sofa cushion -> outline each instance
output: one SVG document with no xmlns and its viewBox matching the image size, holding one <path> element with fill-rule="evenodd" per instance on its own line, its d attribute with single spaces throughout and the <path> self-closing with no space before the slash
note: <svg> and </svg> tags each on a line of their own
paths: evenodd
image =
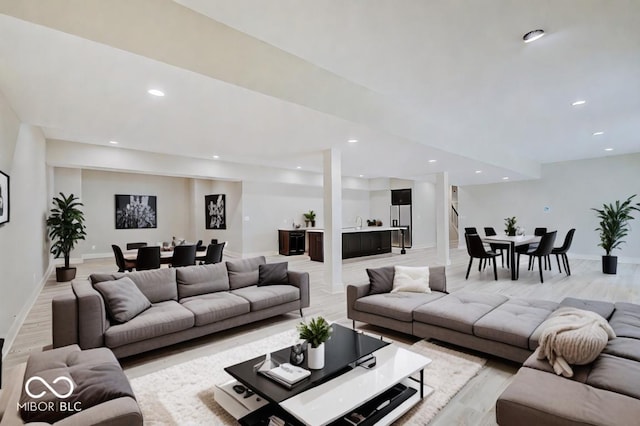
<svg viewBox="0 0 640 426">
<path fill-rule="evenodd" d="M 431 292 L 429 285 L 429 267 L 395 266 L 395 271 L 393 281 L 393 287 L 392 292 L 406 292 L 429 293 Z"/>
<path fill-rule="evenodd" d="M 557 307 L 559 303 L 542 300 L 510 299 L 476 321 L 473 327 L 473 334 L 480 337 L 532 350 L 537 346 L 537 340 L 531 343 L 530 338 L 538 327 Z"/>
<path fill-rule="evenodd" d="M 288 284 L 288 262 L 282 262 L 278 263 L 263 264 L 259 265 L 259 271 L 258 286 L 271 285 L 277 284 L 284 285 Z"/>
<path fill-rule="evenodd" d="M 148 309 L 128 322 L 123 324 L 113 325 L 105 331 L 105 345 L 110 348 L 113 348 L 132 343 L 184 330 L 193 327 L 195 322 L 193 313 L 175 301 L 164 301 L 166 302 L 155 303 Z"/>
<path fill-rule="evenodd" d="M 259 274 L 259 265 L 266 264 L 265 256 L 259 256 L 259 257 L 244 259 L 239 259 L 225 262 L 228 271 L 230 288 L 233 290 L 258 284 Z"/>
<path fill-rule="evenodd" d="M 551 374 L 556 375 L 555 371 L 546 358 L 538 359 L 539 352 L 539 348 L 537 348 L 532 355 L 528 357 L 522 365 L 524 367 L 530 368 L 546 372 Z M 578 365 L 572 366 L 574 375 L 570 377 L 566 377 L 567 380 L 577 381 L 581 383 L 585 383 L 591 370 L 591 363 L 586 365 Z"/>
<path fill-rule="evenodd" d="M 256 311 L 298 300 L 300 299 L 300 289 L 291 285 L 271 285 L 261 287 L 253 286 L 232 290 L 232 293 L 245 299 L 249 302 L 251 311 Z"/>
<path fill-rule="evenodd" d="M 473 334 L 473 324 L 488 313 L 508 300 L 505 296 L 489 293 L 482 293 L 466 292 L 462 291 L 446 295 L 437 301 L 439 303 L 431 303 L 418 307 L 413 313 L 413 320 L 458 331 L 468 334 Z"/>
<path fill-rule="evenodd" d="M 592 311 L 597 313 L 601 315 L 604 319 L 609 319 L 615 308 L 614 303 L 604 301 L 600 301 L 574 298 L 570 297 L 567 297 L 561 301 L 558 307 L 572 307 L 584 310 Z"/>
<path fill-rule="evenodd" d="M 95 284 L 94 287 L 100 292 L 103 297 L 110 316 L 115 322 L 122 323 L 127 322 L 151 306 L 151 302 L 146 297 L 138 288 L 131 279 L 126 276 L 118 280 L 108 281 L 103 281 Z"/>
<path fill-rule="evenodd" d="M 633 304 L 631 303 L 619 302 L 615 304 L 615 310 L 609 321 L 610 324 L 618 337 L 626 337 L 640 339 L 640 305 Z"/>
<path fill-rule="evenodd" d="M 228 292 L 215 292 L 181 299 L 180 304 L 194 313 L 195 319 L 195 325 L 200 326 L 215 322 L 250 312 L 250 303 L 245 299 Z"/>
<path fill-rule="evenodd" d="M 603 353 L 640 362 L 640 340 L 638 339 L 623 337 L 617 337 L 610 340 L 605 348 L 604 347 Z"/>
<path fill-rule="evenodd" d="M 399 292 L 397 293 L 387 293 L 371 295 L 360 298 L 355 301 L 354 308 L 358 311 L 365 312 L 407 322 L 411 322 L 413 318 L 413 311 L 418 307 L 442 298 L 446 295 L 440 292 L 424 293 Z"/>
<path fill-rule="evenodd" d="M 210 293 L 229 290 L 229 280 L 225 263 L 217 263 L 215 264 L 199 265 L 176 268 L 176 277 L 178 288 L 178 295 L 180 299 L 201 294 Z"/>
<path fill-rule="evenodd" d="M 386 267 L 366 269 L 367 274 L 370 282 L 369 295 L 385 293 L 391 292 L 393 285 L 393 280 L 395 272 L 395 266 L 388 266 Z"/>
<path fill-rule="evenodd" d="M 99 274 L 94 274 L 90 275 L 90 280 L 93 285 L 99 282 L 119 279 L 125 277 L 129 277 L 149 300 L 151 303 L 155 303 L 168 300 L 177 300 L 176 268 L 162 268 L 145 271 L 136 271 L 129 273 Z"/>
<path fill-rule="evenodd" d="M 640 399 L 640 363 L 627 359 L 604 354 L 598 357 L 594 362 L 586 383 L 592 386 L 622 394 L 638 399 Z"/>
</svg>

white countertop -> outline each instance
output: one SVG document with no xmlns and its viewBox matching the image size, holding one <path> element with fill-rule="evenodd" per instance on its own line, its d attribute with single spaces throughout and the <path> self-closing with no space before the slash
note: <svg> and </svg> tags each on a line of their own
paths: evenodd
<svg viewBox="0 0 640 426">
<path fill-rule="evenodd" d="M 342 233 L 351 233 L 368 232 L 385 231 L 389 231 L 405 229 L 407 228 L 397 227 L 373 226 L 368 226 L 357 229 L 357 227 L 342 228 Z M 308 232 L 318 232 L 323 233 L 325 229 L 317 228 L 303 228 Z"/>
</svg>

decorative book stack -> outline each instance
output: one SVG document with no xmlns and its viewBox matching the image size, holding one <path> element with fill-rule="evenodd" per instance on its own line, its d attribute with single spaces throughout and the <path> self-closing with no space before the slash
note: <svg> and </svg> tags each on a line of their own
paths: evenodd
<svg viewBox="0 0 640 426">
<path fill-rule="evenodd" d="M 303 368 L 287 363 L 283 363 L 276 367 L 266 370 L 260 370 L 260 373 L 266 376 L 280 384 L 288 388 L 290 388 L 310 376 L 311 372 Z"/>
</svg>

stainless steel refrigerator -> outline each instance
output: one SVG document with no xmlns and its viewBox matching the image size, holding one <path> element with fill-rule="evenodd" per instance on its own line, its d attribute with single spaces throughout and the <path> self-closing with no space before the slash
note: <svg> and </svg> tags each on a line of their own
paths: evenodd
<svg viewBox="0 0 640 426">
<path fill-rule="evenodd" d="M 392 227 L 403 227 L 406 229 L 404 238 L 405 238 L 404 244 L 406 248 L 410 248 L 412 245 L 412 208 L 411 204 L 406 204 L 404 205 L 391 205 L 390 212 L 390 222 Z M 392 231 L 392 246 L 397 247 L 402 247 L 401 235 L 401 231 Z"/>
</svg>

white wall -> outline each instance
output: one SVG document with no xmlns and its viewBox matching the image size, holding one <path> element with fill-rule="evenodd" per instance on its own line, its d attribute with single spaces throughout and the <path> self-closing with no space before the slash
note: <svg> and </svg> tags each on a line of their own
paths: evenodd
<svg viewBox="0 0 640 426">
<path fill-rule="evenodd" d="M 412 216 L 413 230 L 412 235 L 413 239 L 412 244 L 413 248 L 436 247 L 436 208 L 435 185 L 430 182 L 426 182 L 414 181 L 412 191 Z"/>
<path fill-rule="evenodd" d="M 0 109 L 2 117 L 0 121 L 0 170 L 10 175 L 10 222 L 0 226 L 0 289 L 2 293 L 0 300 L 0 336 L 6 338 L 5 351 L 8 350 L 20 327 L 46 279 L 50 257 L 48 251 L 45 222 L 50 198 L 48 172 L 45 163 L 46 147 L 44 138 L 39 128 L 18 123 L 19 121 L 0 93 Z"/>
<path fill-rule="evenodd" d="M 640 199 L 640 154 L 593 159 L 549 164 L 543 166 L 541 179 L 537 180 L 459 187 L 460 228 L 475 226 L 480 230 L 486 226 L 493 226 L 498 233 L 504 231 L 504 217 L 517 216 L 517 225 L 524 226 L 527 233 L 532 233 L 536 226 L 558 231 L 556 246 L 561 245 L 567 231 L 571 228 L 577 228 L 571 251 L 574 256 L 598 259 L 604 252 L 599 246 L 599 235 L 594 229 L 599 225 L 592 207 L 601 208 L 602 204 L 625 199 L 629 196 L 637 193 Z M 613 254 L 620 256 L 620 261 L 640 262 L 640 212 L 635 212 L 631 226 L 632 230 L 626 239 L 627 243 Z"/>
</svg>

